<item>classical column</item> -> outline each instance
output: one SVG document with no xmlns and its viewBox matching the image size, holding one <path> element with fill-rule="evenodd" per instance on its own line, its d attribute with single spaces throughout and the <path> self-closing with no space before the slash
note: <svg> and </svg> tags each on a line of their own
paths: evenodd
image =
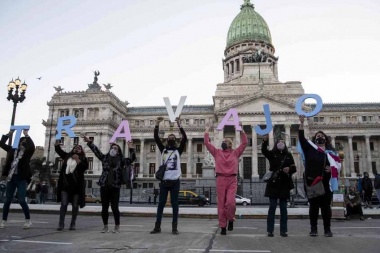
<svg viewBox="0 0 380 253">
<path fill-rule="evenodd" d="M 352 140 L 353 136 L 351 135 L 348 136 L 349 149 L 350 163 L 351 177 L 355 177 L 356 179 L 356 175 L 354 165 L 354 155 L 353 151 Z"/>
<path fill-rule="evenodd" d="M 257 178 L 259 177 L 258 172 L 258 163 L 257 140 L 257 133 L 254 131 L 252 131 L 252 178 Z"/>
<path fill-rule="evenodd" d="M 192 155 L 193 157 L 192 146 L 192 138 L 188 138 L 188 143 L 187 152 L 188 156 L 187 163 L 187 178 L 191 178 L 193 173 L 193 162 Z"/>
<path fill-rule="evenodd" d="M 336 136 L 330 136 L 331 138 L 331 143 L 334 148 L 336 148 L 335 144 L 335 140 Z"/>
<path fill-rule="evenodd" d="M 145 140 L 146 139 L 142 138 L 140 140 L 140 155 L 139 160 L 140 168 L 139 172 L 143 174 L 142 176 L 142 178 L 144 174 L 147 175 L 149 175 L 149 171 L 147 171 L 144 165 L 145 155 L 145 147 L 144 149 Z"/>
<path fill-rule="evenodd" d="M 367 168 L 363 170 L 369 173 L 370 177 L 373 177 L 372 168 L 371 149 L 370 151 L 370 140 L 369 142 L 370 135 L 366 135 L 365 138 L 366 146 L 367 156 L 366 154 L 367 158 Z"/>
<path fill-rule="evenodd" d="M 285 126 L 285 142 L 287 147 L 290 147 L 290 131 L 291 125 L 287 124 Z"/>
</svg>

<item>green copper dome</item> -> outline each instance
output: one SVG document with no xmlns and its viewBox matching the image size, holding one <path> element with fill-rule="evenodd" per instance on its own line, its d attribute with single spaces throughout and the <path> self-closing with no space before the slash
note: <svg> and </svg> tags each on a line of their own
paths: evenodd
<svg viewBox="0 0 380 253">
<path fill-rule="evenodd" d="M 241 6 L 241 10 L 239 14 L 235 18 L 231 24 L 228 32 L 227 39 L 227 47 L 246 41 L 253 41 L 251 40 L 259 41 L 263 41 L 267 43 L 272 44 L 271 36 L 268 25 L 262 17 L 254 10 L 254 6 L 250 2 L 250 0 L 244 0 L 244 4 Z"/>
</svg>

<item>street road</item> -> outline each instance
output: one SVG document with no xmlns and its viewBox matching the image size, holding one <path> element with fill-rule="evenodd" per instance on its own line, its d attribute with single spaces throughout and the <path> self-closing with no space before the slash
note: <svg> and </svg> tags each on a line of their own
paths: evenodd
<svg viewBox="0 0 380 253">
<path fill-rule="evenodd" d="M 62 232 L 56 231 L 58 215 L 48 214 L 32 214 L 33 226 L 27 230 L 22 229 L 23 223 L 23 215 L 19 213 L 10 213 L 6 229 L 0 229 L 0 252 L 24 253 L 29 252 L 47 253 L 72 252 L 111 253 L 115 252 L 126 253 L 154 252 L 177 253 L 184 252 L 188 253 L 207 252 L 227 253 L 234 252 L 242 253 L 263 252 L 279 252 L 283 253 L 312 252 L 353 252 L 378 253 L 380 237 L 380 219 L 374 219 L 362 221 L 355 219 L 348 221 L 333 221 L 332 230 L 334 237 L 326 239 L 323 235 L 323 227 L 319 227 L 320 236 L 313 238 L 309 236 L 309 223 L 307 219 L 295 219 L 289 220 L 289 237 L 285 238 L 279 236 L 279 227 L 277 219 L 275 230 L 275 237 L 269 239 L 266 235 L 266 220 L 254 219 L 244 219 L 236 221 L 234 231 L 228 232 L 227 236 L 221 236 L 215 219 L 196 219 L 184 218 L 179 220 L 179 228 L 180 234 L 176 236 L 171 234 L 171 219 L 167 218 L 163 219 L 162 233 L 154 235 L 149 234 L 154 225 L 154 218 L 126 217 L 121 218 L 121 232 L 117 234 L 110 233 L 104 234 L 100 233 L 102 226 L 100 215 L 92 216 L 79 216 L 77 222 L 77 231 L 70 231 L 66 229 Z M 113 227 L 113 218 L 110 214 L 110 226 Z M 70 215 L 66 217 L 67 227 L 70 221 Z"/>
</svg>

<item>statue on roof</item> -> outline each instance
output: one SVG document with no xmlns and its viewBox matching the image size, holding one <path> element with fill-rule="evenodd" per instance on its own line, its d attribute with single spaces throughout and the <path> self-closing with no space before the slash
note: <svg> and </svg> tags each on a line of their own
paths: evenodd
<svg viewBox="0 0 380 253">
<path fill-rule="evenodd" d="M 106 89 L 108 91 L 113 87 L 110 83 L 106 84 L 108 85 L 104 84 L 103 85 Z"/>
<path fill-rule="evenodd" d="M 100 74 L 100 72 L 96 70 L 95 72 L 94 70 L 94 80 L 92 84 L 88 84 L 89 89 L 88 90 L 100 91 L 101 87 L 98 83 L 98 77 Z"/>
<path fill-rule="evenodd" d="M 53 87 L 56 91 L 57 93 L 61 93 L 64 89 L 60 86 L 57 87 L 53 86 Z"/>
</svg>

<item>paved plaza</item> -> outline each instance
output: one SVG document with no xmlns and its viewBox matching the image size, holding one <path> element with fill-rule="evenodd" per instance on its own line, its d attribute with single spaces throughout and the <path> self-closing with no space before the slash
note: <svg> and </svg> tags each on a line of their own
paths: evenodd
<svg viewBox="0 0 380 253">
<path fill-rule="evenodd" d="M 323 236 L 323 229 L 321 224 L 319 228 L 320 235 L 315 238 L 308 236 L 309 230 L 309 222 L 307 216 L 301 213 L 307 211 L 307 207 L 299 208 L 287 208 L 290 214 L 289 227 L 289 237 L 285 238 L 279 236 L 279 221 L 276 219 L 275 237 L 271 238 L 266 236 L 266 218 L 267 207 L 238 207 L 237 213 L 241 213 L 235 222 L 234 231 L 228 232 L 227 236 L 221 236 L 217 221 L 214 217 L 215 207 L 200 208 L 196 207 L 184 207 L 180 208 L 181 217 L 179 221 L 179 228 L 180 234 L 176 236 L 171 234 L 171 219 L 167 217 L 162 221 L 162 234 L 152 235 L 148 233 L 153 229 L 155 207 L 144 206 L 140 207 L 122 207 L 121 230 L 119 234 L 110 233 L 104 234 L 100 233 L 102 226 L 100 214 L 100 206 L 88 206 L 81 210 L 78 218 L 76 231 L 68 231 L 67 226 L 63 232 L 56 231 L 59 205 L 30 205 L 33 224 L 31 228 L 26 230 L 22 229 L 23 223 L 23 214 L 17 210 L 18 206 L 13 204 L 6 229 L 0 229 L 0 252 L 22 253 L 27 252 L 51 253 L 66 252 L 88 252 L 97 253 L 120 252 L 130 253 L 161 252 L 185 253 L 208 252 L 236 252 L 240 253 L 261 252 L 321 252 L 325 253 L 334 252 L 362 252 L 371 253 L 379 252 L 380 228 L 379 209 L 365 209 L 366 220 L 353 219 L 349 221 L 341 220 L 333 220 L 332 225 L 333 238 L 327 238 Z M 183 218 L 183 216 L 191 217 L 191 214 L 203 218 Z M 113 218 L 110 214 L 110 226 L 113 227 Z M 68 226 L 70 219 L 70 214 L 65 219 Z M 170 215 L 170 208 L 165 208 L 167 215 Z M 370 211 L 374 215 L 369 215 Z"/>
</svg>

